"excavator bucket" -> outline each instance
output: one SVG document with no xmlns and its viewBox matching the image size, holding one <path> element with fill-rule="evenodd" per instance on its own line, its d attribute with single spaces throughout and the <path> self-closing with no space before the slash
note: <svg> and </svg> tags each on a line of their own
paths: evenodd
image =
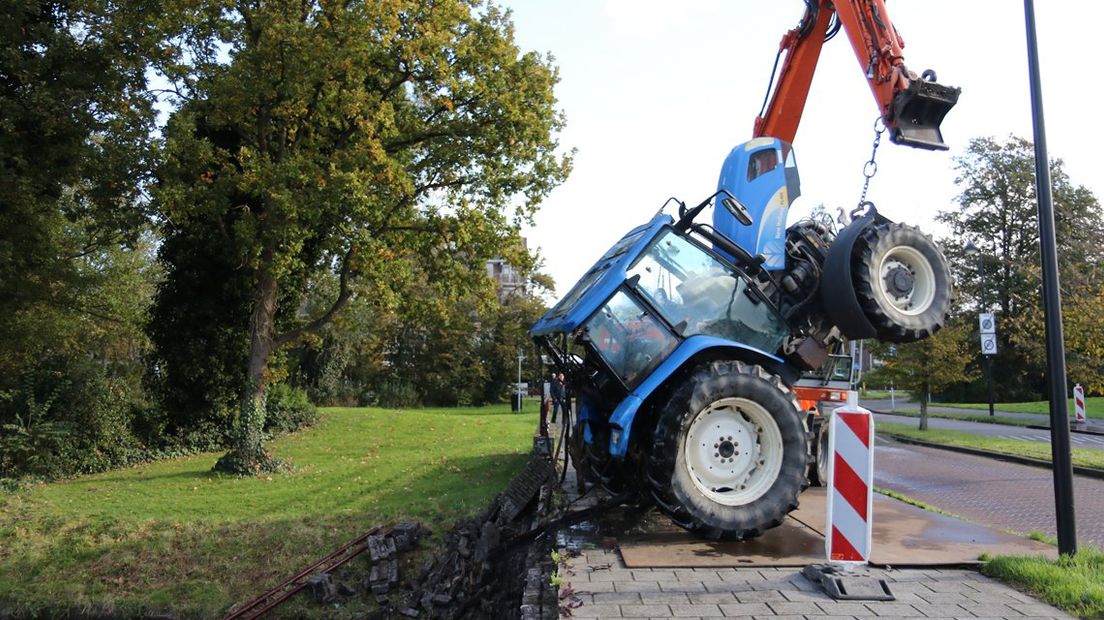
<svg viewBox="0 0 1104 620">
<path fill-rule="evenodd" d="M 922 79 L 911 80 L 907 89 L 897 94 L 893 103 L 893 123 L 891 138 L 894 143 L 932 150 L 947 150 L 948 146 L 943 142 L 940 126 L 945 115 L 957 102 L 961 89 L 944 85 Z"/>
</svg>

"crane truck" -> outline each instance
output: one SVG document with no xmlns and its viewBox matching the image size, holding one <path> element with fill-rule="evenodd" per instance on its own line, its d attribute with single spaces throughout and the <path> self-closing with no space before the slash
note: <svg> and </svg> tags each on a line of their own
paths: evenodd
<svg viewBox="0 0 1104 620">
<path fill-rule="evenodd" d="M 927 338 L 943 326 L 950 303 L 951 279 L 945 258 L 931 239 L 915 228 L 888 220 L 869 203 L 862 204 L 837 226 L 830 218 L 808 218 L 786 227 L 789 205 L 801 192 L 792 146 L 822 44 L 842 29 L 852 44 L 879 108 L 879 115 L 893 142 L 926 149 L 946 149 L 940 130 L 942 119 L 956 101 L 960 90 L 937 83 L 931 71 L 918 76 L 905 67 L 901 40 L 881 0 L 807 0 L 804 17 L 781 41 L 776 84 L 753 127 L 753 139 L 734 148 L 723 164 L 716 193 L 692 208 L 673 198 L 676 217 L 660 212 L 619 239 L 529 332 L 578 396 L 575 435 L 584 442 L 585 472 L 613 492 L 637 491 L 686 529 L 710 539 L 747 539 L 778 525 L 797 506 L 799 493 L 817 476 L 818 441 L 807 403 L 843 397 L 839 390 L 822 390 L 801 377 L 817 373 L 830 379 L 843 356 L 838 353 L 844 341 L 872 338 L 901 344 Z M 710 205 L 714 205 L 711 222 L 698 221 Z"/>
</svg>

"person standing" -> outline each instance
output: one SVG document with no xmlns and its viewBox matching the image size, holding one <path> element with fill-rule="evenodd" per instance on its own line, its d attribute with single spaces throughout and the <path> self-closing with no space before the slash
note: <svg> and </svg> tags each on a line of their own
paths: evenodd
<svg viewBox="0 0 1104 620">
<path fill-rule="evenodd" d="M 554 374 L 550 389 L 551 393 L 552 407 L 551 423 L 555 423 L 557 418 L 557 414 L 560 408 L 564 406 L 565 391 L 565 387 L 563 379 L 564 375 L 562 373 L 558 375 Z"/>
</svg>

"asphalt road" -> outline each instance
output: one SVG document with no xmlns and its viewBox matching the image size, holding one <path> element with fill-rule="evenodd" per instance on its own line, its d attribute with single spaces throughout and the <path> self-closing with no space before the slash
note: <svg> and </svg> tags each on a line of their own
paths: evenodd
<svg viewBox="0 0 1104 620">
<path fill-rule="evenodd" d="M 890 489 L 980 524 L 1021 533 L 1039 531 L 1056 536 L 1054 493 L 1052 473 L 1047 469 L 1009 463 L 932 448 L 901 444 L 879 438 L 875 452 L 875 486 Z M 1104 481 L 1074 475 L 1075 517 L 1079 543 L 1104 548 Z"/>
<path fill-rule="evenodd" d="M 929 427 L 935 429 L 950 430 L 1015 440 L 1050 444 L 1051 439 L 1050 431 L 1019 426 L 982 423 L 943 418 L 929 417 Z M 915 417 L 894 415 L 880 412 L 890 410 L 890 401 L 863 401 L 861 406 L 876 412 L 875 421 L 891 422 L 916 426 L 919 420 Z M 1072 432 L 1071 437 L 1071 446 L 1081 448 L 1104 450 L 1104 435 Z M 1044 425 L 1048 423 L 1047 417 L 1042 415 L 1008 412 L 1000 412 L 1001 417 L 1012 417 L 1029 420 Z M 932 407 L 934 411 L 961 413 L 985 413 L 959 409 Z"/>
<path fill-rule="evenodd" d="M 929 428 L 964 432 L 1015 440 L 1050 444 L 1051 439 L 1049 430 L 1045 430 L 1014 426 L 982 423 L 940 418 L 929 418 Z M 1100 450 L 1104 450 L 1104 436 L 1079 433 L 1071 433 L 1071 445 L 1075 447 Z M 875 422 L 890 422 L 916 426 L 919 418 L 886 414 L 875 413 Z"/>
</svg>

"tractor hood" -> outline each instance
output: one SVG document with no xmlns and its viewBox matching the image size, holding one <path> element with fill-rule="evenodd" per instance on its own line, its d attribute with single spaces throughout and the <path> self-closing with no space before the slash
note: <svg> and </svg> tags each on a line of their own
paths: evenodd
<svg viewBox="0 0 1104 620">
<path fill-rule="evenodd" d="M 572 333 L 603 304 L 627 278 L 626 272 L 648 244 L 664 226 L 672 224 L 673 218 L 660 212 L 648 223 L 633 229 L 623 237 L 598 260 L 563 298 L 530 329 L 530 336 L 535 337 L 558 333 Z"/>
</svg>

